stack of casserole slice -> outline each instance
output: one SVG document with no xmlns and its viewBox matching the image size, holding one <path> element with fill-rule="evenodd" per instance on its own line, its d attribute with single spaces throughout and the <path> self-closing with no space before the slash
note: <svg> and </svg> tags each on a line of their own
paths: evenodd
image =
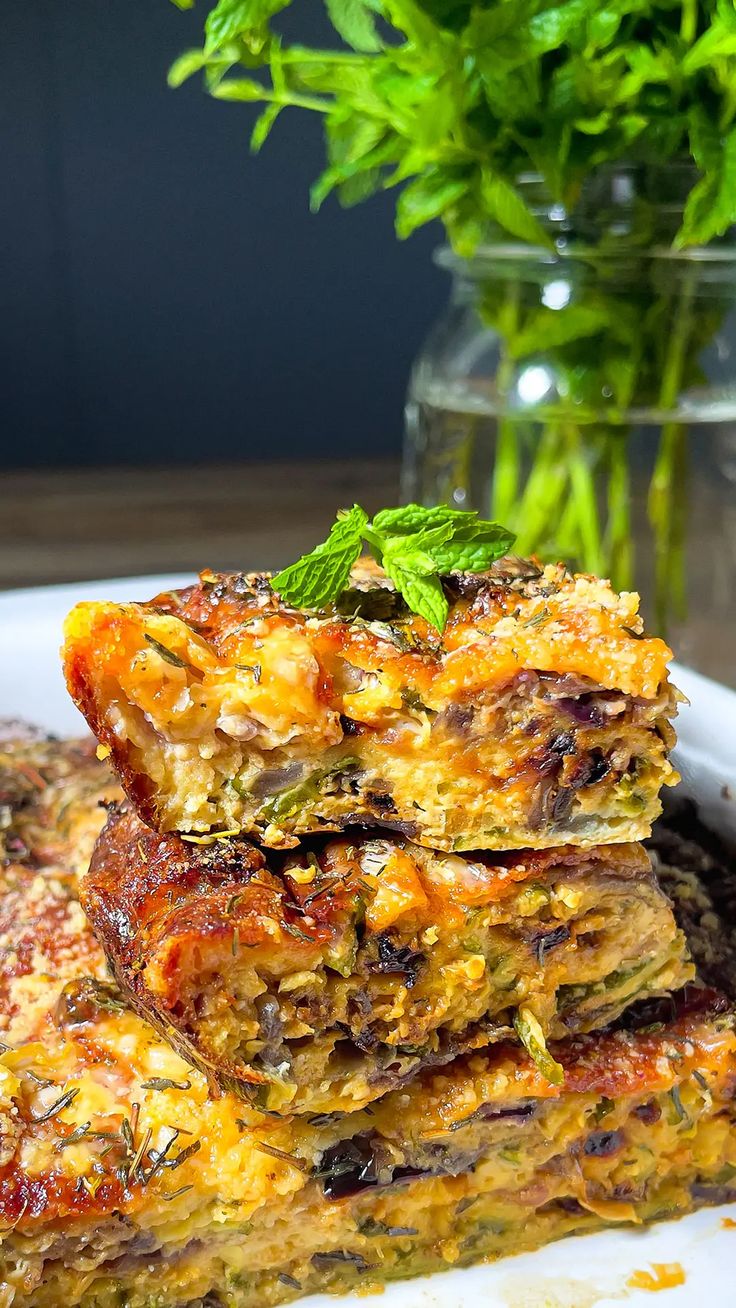
<svg viewBox="0 0 736 1308">
<path fill-rule="evenodd" d="M 29 1176 L 15 1177 L 14 1243 L 37 1279 L 24 1303 L 112 1304 L 123 1286 L 127 1304 L 271 1304 L 316 1289 L 363 1285 L 512 1251 L 606 1223 L 646 1221 L 724 1196 L 736 1156 L 730 1113 L 736 1050 L 728 1002 L 697 979 L 695 963 L 716 951 L 702 924 L 717 921 L 710 900 L 685 932 L 641 845 L 659 811 L 659 788 L 677 779 L 668 760 L 676 697 L 666 678 L 667 646 L 643 636 L 634 596 L 616 596 L 606 583 L 508 559 L 486 574 L 450 577 L 451 617 L 441 637 L 407 609 L 380 574 L 360 569 L 338 607 L 307 613 L 284 606 L 264 576 L 202 576 L 199 586 L 140 605 L 81 605 L 67 620 L 67 681 L 128 796 L 109 816 L 81 885 L 81 899 L 119 988 L 93 978 L 125 1011 L 108 1012 L 91 994 L 56 1019 L 59 1045 L 32 1033 L 78 1094 L 63 1109 L 70 1136 L 54 1143 L 54 1206 L 35 1208 Z M 25 1146 L 48 1180 L 47 1123 L 32 1109 Z M 121 1147 L 106 1123 L 129 1100 L 137 1106 Z M 67 1266 L 84 1268 L 83 1290 L 67 1277 Z"/>
</svg>

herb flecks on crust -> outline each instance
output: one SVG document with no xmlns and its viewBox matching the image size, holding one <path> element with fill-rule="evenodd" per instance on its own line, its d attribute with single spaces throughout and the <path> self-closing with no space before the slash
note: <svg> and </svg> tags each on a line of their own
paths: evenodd
<svg viewBox="0 0 736 1308">
<path fill-rule="evenodd" d="M 438 853 L 393 835 L 318 838 L 284 856 L 266 852 L 242 837 L 221 838 L 203 846 L 174 835 L 157 835 L 129 811 L 112 814 L 97 844 L 81 893 L 82 905 L 108 956 L 114 975 L 133 1004 L 185 1058 L 225 1088 L 276 1113 L 342 1112 L 362 1107 L 426 1069 L 448 1064 L 461 1054 L 516 1035 L 547 1079 L 557 1085 L 561 1071 L 546 1043 L 607 1025 L 635 1000 L 681 988 L 695 976 L 668 900 L 657 888 L 643 847 L 629 844 L 477 856 Z"/>
<path fill-rule="evenodd" d="M 666 676 L 670 650 L 657 638 L 644 636 L 634 593 L 617 594 L 603 581 L 506 555 L 479 573 L 455 570 L 441 576 L 449 612 L 442 632 L 414 612 L 376 561 L 363 557 L 351 569 L 348 588 L 318 608 L 288 602 L 266 574 L 201 575 L 198 585 L 136 604 L 79 604 L 65 622 L 65 668 L 69 690 L 109 757 L 138 813 L 150 826 L 196 836 L 238 830 L 271 847 L 293 845 L 304 834 L 373 823 L 434 849 L 525 848 L 641 839 L 659 810 L 658 792 L 676 778 L 667 756 L 674 742 L 675 693 Z"/>
</svg>

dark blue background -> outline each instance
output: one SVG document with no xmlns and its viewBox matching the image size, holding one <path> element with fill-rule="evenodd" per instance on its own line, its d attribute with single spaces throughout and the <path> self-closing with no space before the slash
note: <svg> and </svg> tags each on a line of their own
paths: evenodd
<svg viewBox="0 0 736 1308">
<path fill-rule="evenodd" d="M 194 81 L 179 91 L 168 91 L 165 71 L 178 52 L 197 43 L 206 7 L 182 15 L 168 0 L 0 0 L 0 126 L 5 174 L 0 203 L 0 464 L 16 466 L 380 454 L 399 449 L 404 391 L 409 364 L 446 293 L 445 278 L 430 265 L 430 251 L 442 236 L 438 226 L 399 244 L 393 233 L 393 196 L 387 194 L 347 212 L 330 200 L 318 216 L 309 215 L 307 189 L 323 164 L 320 124 L 302 113 L 286 111 L 259 157 L 248 154 L 252 108 L 212 102 Z M 301 39 L 325 37 L 319 0 L 296 0 Z"/>
</svg>

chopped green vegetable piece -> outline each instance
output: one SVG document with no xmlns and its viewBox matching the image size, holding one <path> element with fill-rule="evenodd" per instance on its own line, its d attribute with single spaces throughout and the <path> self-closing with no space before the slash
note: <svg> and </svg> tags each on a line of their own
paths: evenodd
<svg viewBox="0 0 736 1308">
<path fill-rule="evenodd" d="M 262 811 L 269 820 L 274 820 L 292 815 L 302 806 L 307 804 L 314 799 L 322 782 L 330 777 L 357 767 L 359 761 L 353 757 L 343 757 L 313 772 L 299 784 L 276 795 L 263 804 Z"/>
<path fill-rule="evenodd" d="M 521 1007 L 514 1016 L 513 1023 L 518 1037 L 541 1073 L 551 1084 L 560 1085 L 564 1079 L 564 1069 L 549 1053 L 541 1026 L 529 1008 Z"/>
<path fill-rule="evenodd" d="M 191 1081 L 187 1081 L 179 1082 L 167 1077 L 159 1077 L 155 1076 L 140 1084 L 142 1089 L 161 1090 L 166 1090 L 173 1089 L 185 1091 L 191 1088 Z"/>
<path fill-rule="evenodd" d="M 669 1097 L 672 1103 L 674 1111 L 670 1116 L 670 1124 L 675 1125 L 681 1122 L 690 1122 L 689 1116 L 683 1104 L 679 1086 L 674 1085 L 669 1093 Z"/>
</svg>

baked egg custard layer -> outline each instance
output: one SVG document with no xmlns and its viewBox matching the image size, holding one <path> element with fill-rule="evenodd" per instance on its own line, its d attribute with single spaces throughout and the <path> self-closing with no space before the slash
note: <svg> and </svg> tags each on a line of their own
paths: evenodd
<svg viewBox="0 0 736 1308">
<path fill-rule="evenodd" d="M 409 610 L 379 569 L 362 562 L 337 603 L 319 611 L 293 609 L 280 600 L 265 574 L 201 575 L 198 585 L 139 604 L 86 603 L 76 606 L 65 623 L 65 666 L 69 691 L 111 759 L 132 802 L 146 822 L 163 831 L 239 830 L 270 847 L 295 845 L 300 835 L 360 824 L 392 829 L 420 844 L 443 850 L 538 848 L 570 844 L 586 846 L 644 838 L 660 810 L 659 790 L 677 779 L 668 757 L 677 697 L 666 676 L 670 651 L 661 640 L 644 636 L 635 594 L 616 594 L 607 582 L 522 560 L 505 559 L 484 574 L 453 573 L 444 581 L 451 612 L 442 635 Z"/>
<path fill-rule="evenodd" d="M 637 1007 L 603 1033 L 571 1036 L 549 1046 L 562 1075 L 552 1084 L 521 1045 L 503 1042 L 429 1070 L 361 1110 L 278 1118 L 229 1093 L 213 1094 L 206 1079 L 129 1006 L 106 972 L 105 958 L 75 898 L 80 856 L 105 818 L 98 801 L 114 798 L 114 787 L 83 746 L 21 743 L 2 746 L 0 784 L 0 1308 L 263 1308 L 321 1289 L 378 1289 L 385 1281 L 516 1252 L 571 1233 L 677 1215 L 704 1204 L 735 1198 L 736 1140 L 733 1123 L 736 1043 L 729 1003 L 713 991 L 691 986 L 674 999 Z M 717 907 L 691 867 L 681 884 L 699 955 L 708 956 L 708 933 L 721 933 Z"/>
<path fill-rule="evenodd" d="M 263 851 L 241 837 L 201 841 L 150 832 L 132 811 L 113 811 L 96 846 L 89 872 L 82 882 L 81 900 L 122 988 L 135 1006 L 189 1059 L 227 1088 L 275 1112 L 345 1112 L 364 1106 L 428 1066 L 445 1064 L 458 1054 L 511 1036 L 533 1043 L 541 1066 L 553 1081 L 560 1073 L 544 1042 L 607 1025 L 634 1000 L 680 988 L 694 976 L 684 937 L 641 845 L 468 855 L 437 853 L 392 835 L 369 839 L 365 834 L 316 839 L 294 852 Z"/>
</svg>

